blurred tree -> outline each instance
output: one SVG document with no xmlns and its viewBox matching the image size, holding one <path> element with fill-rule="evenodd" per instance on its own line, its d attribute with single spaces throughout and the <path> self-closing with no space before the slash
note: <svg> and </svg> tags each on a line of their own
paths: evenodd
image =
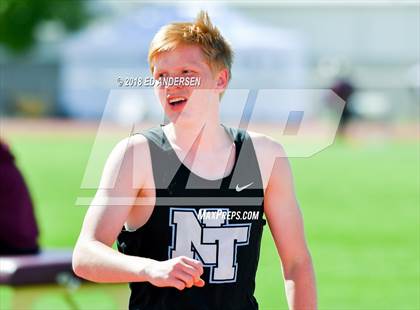
<svg viewBox="0 0 420 310">
<path fill-rule="evenodd" d="M 36 40 L 35 35 L 37 26 L 46 21 L 56 21 L 62 23 L 65 29 L 69 31 L 73 31 L 78 29 L 86 23 L 88 19 L 88 15 L 83 1 L 73 0 L 0 0 L 0 44 L 5 46 L 13 52 L 17 53 L 26 51 L 33 46 Z"/>
</svg>

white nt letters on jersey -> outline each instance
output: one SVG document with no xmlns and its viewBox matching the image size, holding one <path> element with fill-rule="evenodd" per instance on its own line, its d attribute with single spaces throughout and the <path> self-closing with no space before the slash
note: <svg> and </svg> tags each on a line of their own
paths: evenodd
<svg viewBox="0 0 420 310">
<path fill-rule="evenodd" d="M 172 244 L 169 248 L 168 258 L 172 258 L 180 256 L 186 256 L 191 258 L 200 260 L 205 267 L 210 267 L 210 283 L 220 283 L 235 282 L 238 268 L 236 258 L 237 246 L 248 245 L 251 227 L 251 223 L 241 224 L 230 224 L 226 218 L 204 218 L 200 220 L 195 210 L 187 208 L 170 208 L 169 224 L 172 226 Z M 221 209 L 206 209 L 207 212 L 214 212 Z"/>
</svg>

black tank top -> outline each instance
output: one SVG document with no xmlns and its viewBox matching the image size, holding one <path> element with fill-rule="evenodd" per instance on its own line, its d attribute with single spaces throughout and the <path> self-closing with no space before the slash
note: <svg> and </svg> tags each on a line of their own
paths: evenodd
<svg viewBox="0 0 420 310">
<path fill-rule="evenodd" d="M 232 171 L 225 177 L 215 180 L 205 179 L 189 170 L 180 160 L 171 146 L 160 125 L 140 133 L 147 138 L 151 154 L 153 173 L 156 190 L 156 204 L 148 221 L 136 231 L 128 231 L 123 228 L 116 241 L 119 251 L 128 255 L 134 255 L 162 261 L 183 255 L 200 260 L 205 268 L 202 278 L 206 283 L 204 287 L 186 288 L 182 291 L 172 288 L 158 288 L 147 282 L 130 283 L 131 294 L 129 304 L 129 309 L 258 309 L 258 304 L 254 296 L 256 270 L 258 264 L 263 227 L 266 223 L 263 217 L 263 205 L 264 193 L 260 171 L 251 138 L 244 130 L 226 127 L 222 125 L 235 144 L 235 161 Z"/>
</svg>

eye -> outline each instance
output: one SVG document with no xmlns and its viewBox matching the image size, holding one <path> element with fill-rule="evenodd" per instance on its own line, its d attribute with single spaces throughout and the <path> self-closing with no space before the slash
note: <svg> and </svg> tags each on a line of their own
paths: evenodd
<svg viewBox="0 0 420 310">
<path fill-rule="evenodd" d="M 192 71 L 187 69 L 183 69 L 185 70 L 182 70 L 182 74 L 188 74 L 192 73 Z"/>
<path fill-rule="evenodd" d="M 166 73 L 162 73 L 164 72 L 156 74 L 155 78 L 159 78 L 158 79 L 166 76 Z"/>
</svg>

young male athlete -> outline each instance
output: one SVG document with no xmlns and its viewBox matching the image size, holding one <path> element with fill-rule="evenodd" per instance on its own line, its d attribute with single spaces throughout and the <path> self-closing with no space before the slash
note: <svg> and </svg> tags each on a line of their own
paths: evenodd
<svg viewBox="0 0 420 310">
<path fill-rule="evenodd" d="M 169 122 L 126 138 L 115 147 L 107 161 L 98 191 L 86 215 L 80 236 L 74 250 L 73 265 L 77 275 L 95 282 L 131 282 L 130 309 L 258 309 L 258 304 L 254 296 L 255 280 L 264 223 L 263 211 L 267 220 L 282 262 L 288 304 L 291 309 L 317 309 L 314 273 L 310 256 L 305 240 L 301 214 L 295 196 L 290 168 L 282 148 L 278 143 L 263 135 L 222 125 L 219 119 L 219 103 L 231 76 L 232 50 L 216 27 L 212 25 L 207 14 L 201 11 L 194 23 L 172 23 L 161 28 L 152 41 L 149 54 L 150 67 L 156 80 L 171 77 L 194 77 L 200 80 L 198 88 L 184 85 L 169 86 L 161 84 L 154 89 Z M 116 239 L 119 252 L 111 248 Z"/>
</svg>

